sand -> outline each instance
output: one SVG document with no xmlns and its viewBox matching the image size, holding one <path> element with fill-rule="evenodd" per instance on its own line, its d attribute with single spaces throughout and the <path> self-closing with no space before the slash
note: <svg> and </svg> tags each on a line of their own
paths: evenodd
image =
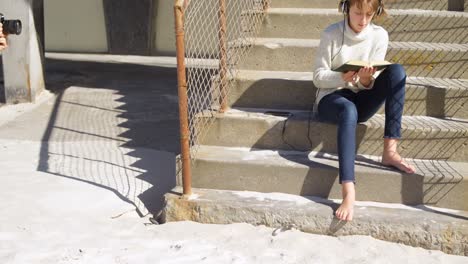
<svg viewBox="0 0 468 264">
<path fill-rule="evenodd" d="M 240 223 L 228 225 L 211 225 L 188 222 L 178 222 L 155 225 L 149 221 L 149 215 L 141 217 L 137 214 L 135 205 L 121 199 L 113 192 L 105 188 L 85 182 L 37 170 L 38 155 L 41 143 L 29 141 L 0 140 L 0 162 L 3 171 L 0 175 L 0 263 L 145 263 L 347 263 L 468 263 L 468 258 L 381 241 L 365 236 L 332 237 L 309 234 L 294 230 L 275 231 L 271 228 Z"/>
</svg>

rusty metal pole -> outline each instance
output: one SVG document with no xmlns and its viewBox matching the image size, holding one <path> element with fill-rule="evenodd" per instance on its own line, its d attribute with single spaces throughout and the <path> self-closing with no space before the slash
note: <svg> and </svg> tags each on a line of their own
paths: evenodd
<svg viewBox="0 0 468 264">
<path fill-rule="evenodd" d="M 226 0 L 219 0 L 219 10 L 218 14 L 219 24 L 219 49 L 220 55 L 219 53 L 220 58 L 219 71 L 219 79 L 220 101 L 220 112 L 223 113 L 227 110 L 227 67 L 227 51 L 226 30 L 227 26 L 226 25 Z"/>
<path fill-rule="evenodd" d="M 191 173 L 190 154 L 188 116 L 188 103 L 187 88 L 186 75 L 185 58 L 184 35 L 184 22 L 185 0 L 175 0 L 174 10 L 175 14 L 176 49 L 177 57 L 178 94 L 179 98 L 179 108 L 180 130 L 181 158 L 182 156 L 182 170 L 183 192 L 184 196 L 191 195 Z"/>
</svg>

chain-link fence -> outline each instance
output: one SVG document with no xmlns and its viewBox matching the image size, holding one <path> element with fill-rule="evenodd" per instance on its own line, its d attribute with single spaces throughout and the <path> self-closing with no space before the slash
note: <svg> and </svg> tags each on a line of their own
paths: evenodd
<svg viewBox="0 0 468 264">
<path fill-rule="evenodd" d="M 468 34 L 468 13 L 461 10 L 467 9 L 468 1 L 432 0 L 386 0 L 385 5 L 389 10 L 389 16 L 385 18 L 379 23 L 389 32 L 391 44 L 387 56 L 388 60 L 398 62 L 406 66 L 407 74 L 411 76 L 456 79 L 468 79 L 467 63 L 468 57 L 467 52 Z M 451 12 L 447 10 L 457 10 L 461 12 Z"/>
<path fill-rule="evenodd" d="M 249 44 L 256 35 L 264 17 L 269 0 L 198 0 L 196 1 L 187 1 L 184 16 L 185 46 L 185 60 L 187 72 L 188 115 L 191 158 L 195 155 L 197 147 L 201 142 L 205 132 L 212 122 L 216 114 L 224 111 L 230 87 L 234 84 L 233 78 L 237 73 L 237 66 L 249 52 Z"/>
<path fill-rule="evenodd" d="M 452 9 L 452 7 L 461 7 L 459 3 L 456 2 L 448 3 L 452 0 L 384 0 L 384 3 L 387 8 L 396 9 L 410 9 L 433 10 L 449 10 L 449 5 Z M 464 6 L 464 10 L 468 10 L 468 2 L 465 0 L 462 6 Z"/>
<path fill-rule="evenodd" d="M 185 53 L 187 72 L 188 105 L 189 127 L 191 153 L 193 158 L 197 147 L 203 139 L 204 133 L 214 119 L 215 114 L 223 111 L 230 88 L 234 83 L 233 78 L 237 73 L 237 66 L 246 56 L 253 38 L 255 38 L 264 18 L 266 8 L 272 0 L 201 0 L 193 1 L 185 0 L 186 7 L 184 11 Z M 391 60 L 396 61 L 408 66 L 408 74 L 421 77 L 426 76 L 436 78 L 466 79 L 465 51 L 468 38 L 466 12 L 451 12 L 434 20 L 433 14 L 413 16 L 412 14 L 390 16 L 381 23 L 390 33 L 392 42 L 391 49 L 387 57 Z M 444 11 L 448 10 L 449 1 L 431 0 L 386 0 L 386 7 L 392 9 L 420 9 Z M 463 5 L 468 5 L 466 0 Z"/>
<path fill-rule="evenodd" d="M 277 0 L 179 0 L 185 3 L 183 15 L 184 19 L 185 45 L 185 64 L 187 68 L 188 135 L 191 159 L 195 157 L 197 146 L 202 145 L 204 136 L 217 114 L 224 111 L 230 88 L 235 84 L 234 79 L 238 70 L 236 66 L 245 62 L 254 38 L 260 30 L 270 3 L 274 5 L 293 7 L 305 5 L 309 8 L 318 8 L 314 5 L 329 7 L 330 3 L 322 0 L 307 2 L 300 0 L 283 1 Z M 456 98 L 466 98 L 466 86 L 463 81 L 468 79 L 467 63 L 468 59 L 468 30 L 468 12 L 449 12 L 451 6 L 456 0 L 388 0 L 384 2 L 389 12 L 389 16 L 377 23 L 386 28 L 390 36 L 390 44 L 387 59 L 404 65 L 409 76 L 425 78 L 432 82 L 446 83 L 454 90 L 453 83 L 457 80 L 457 87 L 462 86 Z M 467 1 L 457 1 L 462 10 L 467 8 Z M 297 54 L 297 58 L 304 57 Z"/>
</svg>

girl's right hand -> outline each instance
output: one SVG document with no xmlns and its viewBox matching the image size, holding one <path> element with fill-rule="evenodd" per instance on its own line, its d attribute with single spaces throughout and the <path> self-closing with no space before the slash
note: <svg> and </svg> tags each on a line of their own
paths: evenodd
<svg viewBox="0 0 468 264">
<path fill-rule="evenodd" d="M 349 71 L 347 72 L 342 74 L 342 79 L 346 82 L 352 82 L 354 83 L 356 79 L 357 75 L 356 76 L 356 71 Z"/>
</svg>

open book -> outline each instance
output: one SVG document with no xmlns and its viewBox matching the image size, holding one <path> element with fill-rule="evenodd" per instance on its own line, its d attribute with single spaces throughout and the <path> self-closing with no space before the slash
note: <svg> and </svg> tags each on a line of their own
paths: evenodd
<svg viewBox="0 0 468 264">
<path fill-rule="evenodd" d="M 335 71 L 340 72 L 355 71 L 359 71 L 359 69 L 365 66 L 371 66 L 377 68 L 378 71 L 383 69 L 392 64 L 391 62 L 387 61 L 374 61 L 366 62 L 368 61 L 351 60 L 342 65 L 335 69 L 332 70 Z"/>
</svg>

